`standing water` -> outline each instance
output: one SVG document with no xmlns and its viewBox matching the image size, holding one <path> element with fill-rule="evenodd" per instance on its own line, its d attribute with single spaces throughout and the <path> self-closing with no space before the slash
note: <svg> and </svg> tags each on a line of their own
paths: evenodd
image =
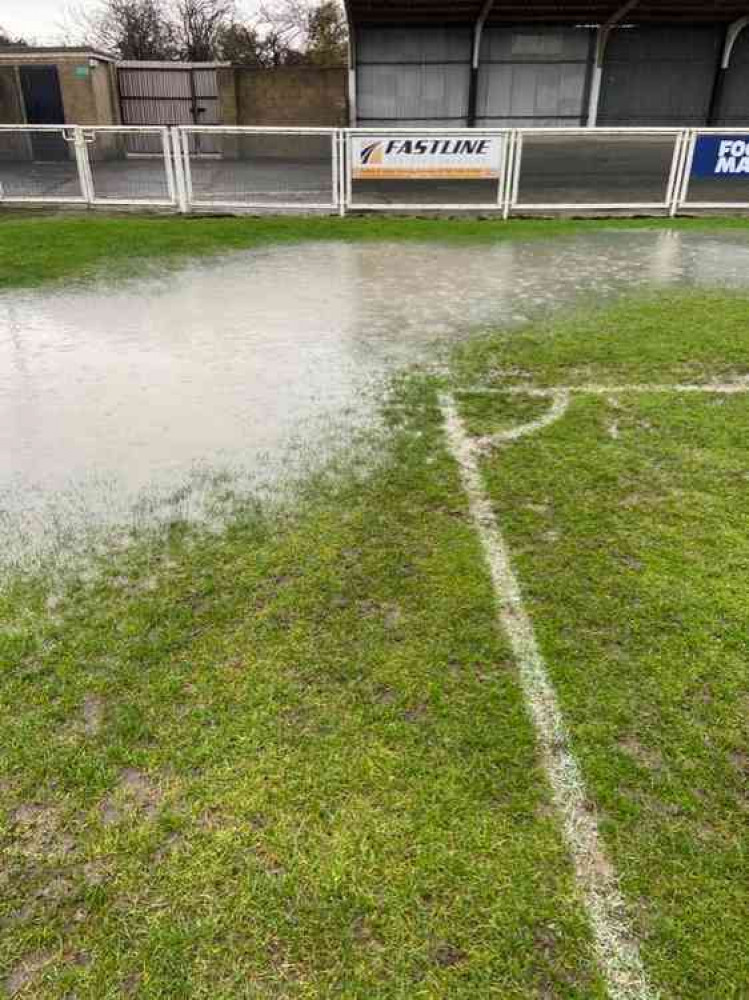
<svg viewBox="0 0 749 1000">
<path fill-rule="evenodd" d="M 496 245 L 310 243 L 236 253 L 118 284 L 0 294 L 0 548 L 6 561 L 30 560 L 51 547 L 75 543 L 82 533 L 182 514 L 200 516 L 204 492 L 224 472 L 239 491 L 278 477 L 293 443 L 314 453 L 326 428 L 368 420 L 376 405 L 376 386 L 400 365 L 439 360 L 439 348 L 481 327 L 515 324 L 541 311 L 584 300 L 600 301 L 643 286 L 749 285 L 749 244 L 738 235 L 706 236 L 669 232 L 603 231 L 581 237 L 544 242 L 504 242 Z"/>
</svg>

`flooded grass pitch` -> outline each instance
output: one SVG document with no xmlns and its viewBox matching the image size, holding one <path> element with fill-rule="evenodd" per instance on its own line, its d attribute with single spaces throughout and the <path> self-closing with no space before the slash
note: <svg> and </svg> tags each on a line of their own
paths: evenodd
<svg viewBox="0 0 749 1000">
<path fill-rule="evenodd" d="M 746 594 L 749 577 L 747 243 L 739 234 L 607 230 L 551 242 L 279 246 L 144 272 L 138 279 L 3 295 L 2 400 L 6 554 L 75 553 L 89 530 L 99 535 L 104 558 L 76 563 L 80 572 L 7 573 L 0 594 L 0 992 L 49 1000 L 67 996 L 350 998 L 368 1000 L 576 997 L 681 998 L 738 997 L 749 974 L 736 934 L 747 912 Z M 453 459 L 441 402 L 449 395 L 472 443 Z"/>
<path fill-rule="evenodd" d="M 573 303 L 597 303 L 639 288 L 724 285 L 736 287 L 749 282 L 749 241 L 739 232 L 712 234 L 649 230 L 603 231 L 557 240 L 477 244 L 324 242 L 262 248 L 196 261 L 169 271 L 144 263 L 142 278 L 71 287 L 4 292 L 0 297 L 0 548 L 4 561 L 17 564 L 76 549 L 87 538 L 113 529 L 186 520 L 210 520 L 226 500 L 277 485 L 301 468 L 318 463 L 376 413 L 380 388 L 391 373 L 408 365 L 437 363 L 446 347 L 477 329 L 515 324 Z"/>
</svg>

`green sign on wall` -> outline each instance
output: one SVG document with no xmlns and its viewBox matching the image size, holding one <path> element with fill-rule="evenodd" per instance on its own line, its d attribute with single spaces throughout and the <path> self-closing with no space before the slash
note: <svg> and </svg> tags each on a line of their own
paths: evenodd
<svg viewBox="0 0 749 1000">
<path fill-rule="evenodd" d="M 77 66 L 75 70 L 75 76 L 79 78 L 88 78 L 90 74 L 90 68 L 86 64 L 81 66 Z"/>
</svg>

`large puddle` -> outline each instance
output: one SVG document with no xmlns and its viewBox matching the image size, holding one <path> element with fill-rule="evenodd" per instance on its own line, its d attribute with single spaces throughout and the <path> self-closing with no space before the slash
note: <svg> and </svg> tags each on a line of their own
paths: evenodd
<svg viewBox="0 0 749 1000">
<path fill-rule="evenodd" d="M 319 442 L 339 440 L 339 430 L 369 419 L 382 378 L 407 362 L 438 362 L 440 348 L 479 327 L 517 323 L 541 311 L 582 300 L 598 302 L 643 285 L 749 285 L 749 242 L 740 235 L 708 236 L 671 232 L 610 230 L 571 239 L 481 245 L 320 243 L 241 252 L 120 284 L 0 294 L 0 559 L 29 561 L 42 552 L 74 547 L 84 534 L 118 525 L 206 515 L 205 497 L 226 482 L 239 492 L 278 480 L 290 463 L 325 450 Z"/>
</svg>

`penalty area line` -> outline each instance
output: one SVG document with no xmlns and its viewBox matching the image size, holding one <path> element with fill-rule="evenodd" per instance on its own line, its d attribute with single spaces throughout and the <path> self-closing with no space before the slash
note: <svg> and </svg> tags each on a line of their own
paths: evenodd
<svg viewBox="0 0 749 1000">
<path fill-rule="evenodd" d="M 552 398 L 562 395 L 597 395 L 601 396 L 635 394 L 698 394 L 737 395 L 749 393 L 749 377 L 738 380 L 712 383 L 636 384 L 613 385 L 593 384 L 565 385 L 546 387 L 538 387 L 530 385 L 510 385 L 502 387 L 484 387 L 480 386 L 456 389 L 454 395 L 477 396 L 485 395 L 524 396 L 543 398 Z"/>
<path fill-rule="evenodd" d="M 479 443 L 467 435 L 453 396 L 442 395 L 440 401 L 449 451 L 457 464 L 471 514 L 491 576 L 497 604 L 499 622 L 509 640 L 517 663 L 526 706 L 533 724 L 546 777 L 549 782 L 592 931 L 596 957 L 611 1000 L 657 1000 L 658 994 L 649 982 L 616 876 L 601 841 L 594 809 L 587 794 L 581 771 L 571 747 L 562 713 L 523 600 L 519 581 L 514 571 L 507 546 L 485 488 L 478 465 Z M 560 401 L 556 416 L 561 416 L 565 408 Z"/>
</svg>

